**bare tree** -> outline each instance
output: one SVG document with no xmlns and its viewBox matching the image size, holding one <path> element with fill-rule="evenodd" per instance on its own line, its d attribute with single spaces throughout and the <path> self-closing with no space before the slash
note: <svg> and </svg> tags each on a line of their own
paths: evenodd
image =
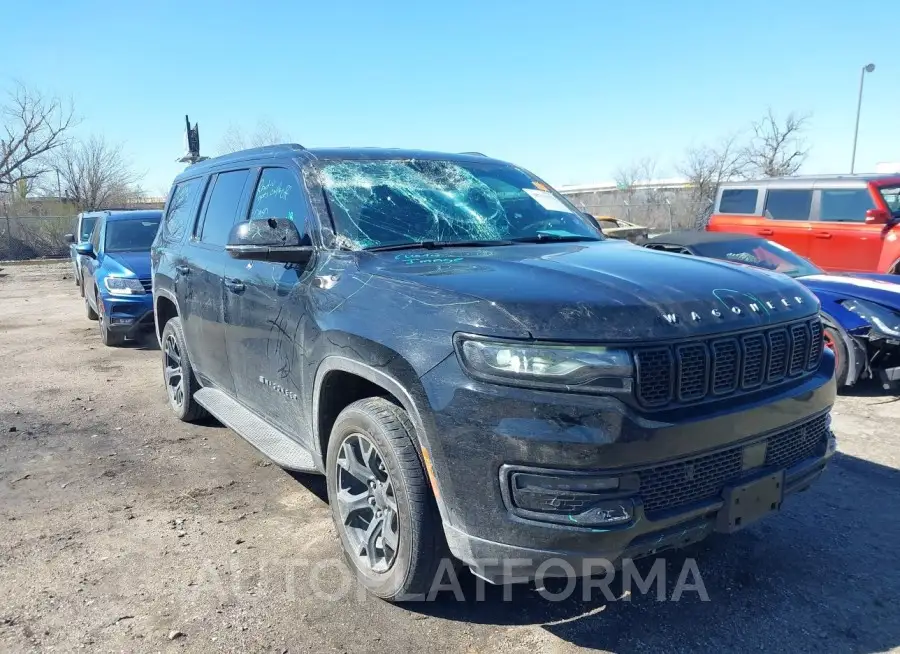
<svg viewBox="0 0 900 654">
<path fill-rule="evenodd" d="M 620 190 L 630 191 L 634 189 L 637 184 L 651 180 L 655 177 L 657 164 L 655 160 L 651 158 L 644 158 L 624 166 L 617 168 L 614 174 L 614 180 Z"/>
<path fill-rule="evenodd" d="M 285 143 L 290 141 L 290 136 L 268 120 L 260 120 L 253 132 L 248 133 L 241 128 L 233 124 L 228 127 L 219 144 L 220 155 L 249 148 Z"/>
<path fill-rule="evenodd" d="M 678 167 L 678 172 L 687 179 L 692 189 L 692 202 L 696 205 L 698 226 L 707 219 L 720 185 L 726 181 L 745 176 L 746 166 L 746 152 L 739 144 L 737 134 L 722 139 L 716 146 L 706 144 L 688 149 L 684 160 Z"/>
<path fill-rule="evenodd" d="M 101 136 L 93 136 L 83 142 L 71 142 L 58 149 L 50 161 L 53 168 L 59 175 L 65 197 L 80 210 L 100 209 L 131 204 L 142 197 L 143 192 L 138 185 L 140 178 L 132 169 L 123 153 L 121 145 L 110 144 Z"/>
<path fill-rule="evenodd" d="M 48 171 L 45 161 L 46 155 L 66 144 L 69 130 L 75 123 L 74 111 L 70 105 L 64 105 L 59 99 L 46 96 L 18 82 L 8 96 L 6 103 L 0 106 L 0 192 L 9 192 L 14 184 L 24 179 L 29 183 Z"/>
<path fill-rule="evenodd" d="M 809 155 L 809 148 L 802 136 L 810 118 L 809 114 L 797 114 L 791 111 L 782 123 L 770 108 L 762 119 L 752 124 L 753 135 L 745 149 L 746 169 L 749 175 L 756 177 L 777 177 L 794 175 L 799 169 Z"/>
</svg>

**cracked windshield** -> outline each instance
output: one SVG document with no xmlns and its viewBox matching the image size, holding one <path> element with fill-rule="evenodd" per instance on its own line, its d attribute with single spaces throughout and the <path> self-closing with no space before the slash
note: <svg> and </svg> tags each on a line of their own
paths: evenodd
<svg viewBox="0 0 900 654">
<path fill-rule="evenodd" d="M 563 240 L 596 240 L 603 237 L 586 219 L 545 185 L 515 167 L 501 164 L 430 160 L 344 161 L 323 164 L 319 177 L 327 197 L 339 239 L 346 248 L 363 249 L 428 242 L 461 244 L 484 242 Z"/>
</svg>

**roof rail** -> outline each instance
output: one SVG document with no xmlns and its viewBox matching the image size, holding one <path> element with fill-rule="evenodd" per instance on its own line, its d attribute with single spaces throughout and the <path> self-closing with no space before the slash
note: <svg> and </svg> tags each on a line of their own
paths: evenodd
<svg viewBox="0 0 900 654">
<path fill-rule="evenodd" d="M 296 143 L 286 143 L 282 144 L 270 145 L 241 150 L 206 159 L 198 163 L 214 165 L 234 159 L 239 160 L 256 157 L 271 157 L 292 152 L 305 151 L 305 147 Z"/>
<path fill-rule="evenodd" d="M 483 153 L 474 151 L 470 151 L 466 152 L 462 152 L 458 154 L 467 155 L 480 156 L 484 157 L 488 156 Z"/>
</svg>

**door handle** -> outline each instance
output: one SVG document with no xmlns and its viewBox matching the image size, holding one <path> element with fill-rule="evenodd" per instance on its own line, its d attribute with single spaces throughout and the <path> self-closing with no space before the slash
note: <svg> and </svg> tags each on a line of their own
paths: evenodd
<svg viewBox="0 0 900 654">
<path fill-rule="evenodd" d="M 770 236 L 774 234 L 773 230 L 771 229 L 760 229 L 759 231 L 758 229 L 758 234 L 764 236 Z"/>
<path fill-rule="evenodd" d="M 829 232 L 820 232 L 815 234 L 816 238 L 827 239 L 828 239 L 832 238 L 832 234 Z"/>
<path fill-rule="evenodd" d="M 242 293 L 245 289 L 244 283 L 240 280 L 236 279 L 232 279 L 226 278 L 224 282 L 225 285 L 228 290 L 234 293 Z"/>
<path fill-rule="evenodd" d="M 186 265 L 177 265 L 176 264 L 175 269 L 179 274 L 186 275 L 190 273 L 190 267 Z"/>
</svg>

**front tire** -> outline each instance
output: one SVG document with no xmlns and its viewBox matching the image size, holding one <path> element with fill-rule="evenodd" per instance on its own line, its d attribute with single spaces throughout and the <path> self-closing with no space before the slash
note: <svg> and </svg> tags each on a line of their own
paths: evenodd
<svg viewBox="0 0 900 654">
<path fill-rule="evenodd" d="M 193 372 L 185 343 L 185 339 L 179 317 L 173 317 L 164 325 L 161 341 L 163 371 L 170 408 L 181 421 L 192 422 L 208 416 L 207 411 L 195 401 L 194 394 L 200 387 Z"/>
<path fill-rule="evenodd" d="M 427 595 L 437 574 L 442 556 L 448 554 L 439 515 L 413 439 L 414 430 L 406 412 L 387 398 L 373 397 L 354 402 L 340 413 L 331 432 L 326 459 L 327 488 L 332 514 L 347 562 L 361 583 L 374 595 L 392 602 L 419 599 Z"/>
<path fill-rule="evenodd" d="M 839 391 L 846 386 L 849 373 L 849 359 L 846 341 L 843 336 L 843 332 L 839 327 L 825 326 L 824 333 L 825 346 L 829 348 L 834 354 L 835 358 L 835 376 L 837 387 Z"/>
<path fill-rule="evenodd" d="M 110 330 L 107 316 L 104 314 L 103 305 L 98 296 L 97 300 L 98 312 L 98 322 L 102 344 L 111 347 L 116 347 L 120 346 L 124 343 L 125 339 L 123 334 Z"/>
<path fill-rule="evenodd" d="M 81 289 L 81 294 L 84 299 L 86 314 L 88 319 L 94 321 L 98 321 L 99 317 L 96 311 L 92 308 L 90 304 L 82 282 Z"/>
</svg>

